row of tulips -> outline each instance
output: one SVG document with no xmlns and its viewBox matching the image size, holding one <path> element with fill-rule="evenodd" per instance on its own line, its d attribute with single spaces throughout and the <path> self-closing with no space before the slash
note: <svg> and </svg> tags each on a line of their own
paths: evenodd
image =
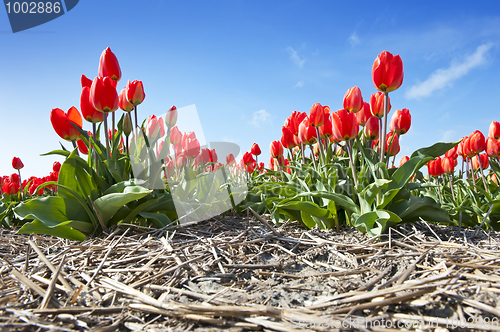
<svg viewBox="0 0 500 332">
<path fill-rule="evenodd" d="M 375 236 L 395 223 L 415 221 L 424 218 L 431 222 L 452 223 L 459 224 L 462 220 L 462 212 L 473 214 L 479 219 L 483 220 L 492 204 L 499 204 L 495 200 L 495 188 L 488 187 L 486 178 L 496 181 L 496 175 L 492 173 L 485 178 L 483 171 L 490 164 L 498 165 L 497 161 L 500 150 L 496 135 L 500 137 L 500 126 L 494 122 L 490 128 L 490 136 L 486 141 L 479 130 L 455 143 L 437 143 L 433 146 L 415 151 L 411 156 L 402 157 L 399 167 L 394 167 L 395 156 L 400 152 L 400 136 L 406 134 L 411 126 L 411 114 L 407 108 L 397 109 L 390 117 L 391 105 L 389 95 L 402 85 L 404 75 L 401 57 L 384 51 L 375 60 L 372 69 L 372 82 L 378 91 L 370 95 L 369 102 L 364 101 L 360 89 L 356 86 L 346 91 L 340 111 L 332 112 L 329 106 L 314 103 L 309 113 L 293 111 L 283 124 L 281 139 L 270 143 L 269 169 L 261 171 L 256 168 L 255 146 L 243 156 L 248 172 L 253 173 L 253 184 L 247 205 L 261 212 L 270 212 L 275 221 L 298 220 L 308 227 L 331 228 L 343 221 Z M 485 196 L 477 198 L 473 206 L 464 200 L 472 189 L 476 193 L 483 193 L 475 182 L 478 176 L 483 178 Z M 458 155 L 462 156 L 470 172 L 461 172 L 453 177 Z M 442 190 L 446 198 L 457 196 L 454 206 L 447 205 L 436 194 Z M 500 217 L 494 208 L 487 225 L 498 228 L 497 221 Z M 444 173 L 451 181 L 428 183 L 432 179 L 440 179 Z M 427 164 L 429 177 L 425 178 L 419 170 Z M 470 174 L 461 182 L 457 180 L 463 174 Z"/>
</svg>

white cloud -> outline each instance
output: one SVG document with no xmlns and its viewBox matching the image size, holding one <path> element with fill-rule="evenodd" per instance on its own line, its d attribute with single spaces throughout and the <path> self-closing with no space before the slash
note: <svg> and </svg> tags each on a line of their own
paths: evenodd
<svg viewBox="0 0 500 332">
<path fill-rule="evenodd" d="M 298 81 L 294 87 L 295 88 L 300 88 L 304 86 L 304 82 L 303 81 L 299 81 L 299 83 Z"/>
<path fill-rule="evenodd" d="M 355 31 L 349 36 L 348 40 L 352 47 L 353 47 L 359 44 L 360 42 L 360 40 L 356 32 Z"/>
<path fill-rule="evenodd" d="M 440 142 L 452 142 L 457 141 L 457 139 L 456 132 L 453 130 L 446 130 L 443 134 L 440 140 Z"/>
<path fill-rule="evenodd" d="M 289 54 L 290 58 L 291 61 L 300 68 L 302 68 L 306 60 L 305 59 L 300 57 L 297 51 L 292 48 L 290 46 L 286 48 L 286 50 Z"/>
<path fill-rule="evenodd" d="M 493 43 L 486 43 L 479 46 L 474 53 L 468 56 L 461 62 L 454 62 L 447 68 L 442 68 L 438 69 L 431 74 L 428 79 L 423 82 L 414 85 L 407 90 L 404 96 L 409 99 L 415 99 L 431 95 L 434 91 L 445 88 L 453 84 L 453 82 L 467 74 L 472 69 L 483 64 L 486 60 L 486 53 L 493 47 Z"/>
<path fill-rule="evenodd" d="M 249 123 L 258 128 L 259 128 L 261 124 L 262 124 L 270 120 L 271 118 L 271 116 L 266 110 L 262 109 L 264 110 L 260 110 L 253 113 L 251 122 Z"/>
</svg>

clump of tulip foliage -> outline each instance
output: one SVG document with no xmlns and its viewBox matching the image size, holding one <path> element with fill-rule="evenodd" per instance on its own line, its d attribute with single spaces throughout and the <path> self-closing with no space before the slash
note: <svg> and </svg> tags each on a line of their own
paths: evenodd
<svg viewBox="0 0 500 332">
<path fill-rule="evenodd" d="M 253 174 L 251 189 L 246 205 L 261 213 L 269 211 L 276 223 L 293 220 L 299 221 L 308 228 L 339 228 L 340 224 L 354 225 L 360 230 L 375 236 L 397 223 L 423 220 L 442 224 L 473 225 L 484 224 L 495 229 L 500 229 L 497 221 L 500 217 L 500 192 L 498 188 L 500 126 L 497 121 L 491 124 L 487 141 L 479 130 L 455 143 L 439 143 L 416 151 L 409 157 L 404 155 L 398 168 L 394 166 L 395 157 L 400 151 L 400 136 L 408 132 L 411 126 L 411 116 L 408 109 L 404 108 L 391 112 L 389 93 L 395 92 L 403 83 L 403 65 L 400 57 L 384 51 L 375 59 L 372 70 L 372 80 L 377 91 L 371 95 L 368 102 L 363 100 L 360 89 L 356 86 L 347 90 L 340 109 L 334 112 L 330 107 L 315 103 L 309 113 L 293 111 L 282 127 L 281 139 L 271 143 L 268 169 L 258 166 L 250 153 L 245 153 L 243 159 L 248 171 Z M 456 172 L 457 156 L 462 156 L 462 169 Z M 420 169 L 428 166 L 428 176 L 424 177 Z"/>
</svg>

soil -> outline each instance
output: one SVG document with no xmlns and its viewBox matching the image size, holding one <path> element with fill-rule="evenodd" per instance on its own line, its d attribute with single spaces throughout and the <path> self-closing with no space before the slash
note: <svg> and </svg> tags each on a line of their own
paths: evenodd
<svg viewBox="0 0 500 332">
<path fill-rule="evenodd" d="M 278 228 L 271 224 L 269 216 L 233 215 L 229 214 L 195 224 L 171 226 L 161 230 L 129 225 L 123 225 L 99 237 L 77 242 L 41 235 L 16 235 L 14 230 L 0 229 L 0 331 L 254 331 L 448 331 L 500 331 L 500 234 L 477 229 L 460 230 L 456 227 L 437 226 L 424 222 L 399 225 L 376 239 L 349 227 L 339 230 L 305 230 L 297 223 L 287 223 Z"/>
</svg>

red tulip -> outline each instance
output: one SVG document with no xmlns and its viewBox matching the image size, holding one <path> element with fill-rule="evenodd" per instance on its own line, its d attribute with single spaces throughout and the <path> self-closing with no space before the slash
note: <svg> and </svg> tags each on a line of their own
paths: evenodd
<svg viewBox="0 0 500 332">
<path fill-rule="evenodd" d="M 381 118 L 384 116 L 384 94 L 381 92 L 375 92 L 377 93 L 371 95 L 370 100 L 370 104 L 371 114 L 376 117 Z M 390 98 L 388 98 L 388 113 L 390 112 L 391 108 Z"/>
<path fill-rule="evenodd" d="M 87 121 L 93 123 L 101 123 L 104 119 L 104 114 L 96 109 L 92 103 L 90 97 L 90 87 L 84 86 L 82 89 L 80 101 L 80 105 L 83 117 Z"/>
<path fill-rule="evenodd" d="M 356 120 L 358 124 L 359 125 L 364 127 L 369 118 L 372 116 L 370 106 L 370 104 L 366 102 L 363 102 L 363 106 L 361 108 L 356 114 Z"/>
<path fill-rule="evenodd" d="M 304 112 L 300 113 L 296 111 L 293 111 L 291 116 L 286 119 L 284 126 L 288 127 L 292 134 L 296 136 L 298 135 L 299 130 L 299 126 L 303 119 L 307 117 L 307 114 Z"/>
<path fill-rule="evenodd" d="M 319 127 L 320 138 L 323 139 L 325 139 L 333 136 L 333 126 L 329 116 L 327 117 L 323 126 Z"/>
<path fill-rule="evenodd" d="M 347 141 L 352 139 L 356 137 L 359 131 L 359 126 L 356 120 L 355 113 L 351 112 L 347 112 L 344 108 L 340 110 L 331 114 L 332 119 L 333 137 L 338 140 L 342 140 Z"/>
<path fill-rule="evenodd" d="M 459 145 L 457 145 L 445 153 L 445 157 L 449 157 L 455 159 L 458 157 L 458 149 Z"/>
<path fill-rule="evenodd" d="M 14 182 L 6 181 L 2 187 L 2 191 L 7 194 L 12 195 L 16 194 L 19 192 L 20 188 L 20 184 L 18 182 Z"/>
<path fill-rule="evenodd" d="M 400 167 L 404 164 L 409 160 L 409 157 L 407 156 L 405 156 L 401 158 L 399 166 Z"/>
<path fill-rule="evenodd" d="M 500 123 L 496 121 L 492 121 L 489 128 L 488 135 L 490 137 L 494 137 L 492 138 L 499 139 L 500 137 Z"/>
<path fill-rule="evenodd" d="M 396 110 L 391 119 L 389 129 L 390 127 L 390 131 L 394 132 L 395 131 L 398 135 L 402 135 L 406 133 L 409 129 L 411 125 L 411 116 L 408 109 L 405 108 L 401 110 Z"/>
<path fill-rule="evenodd" d="M 119 99 L 118 104 L 120 108 L 121 109 L 126 112 L 130 112 L 134 109 L 134 105 L 133 105 L 128 101 L 127 96 L 127 90 L 125 86 L 121 91 L 118 97 Z"/>
<path fill-rule="evenodd" d="M 386 139 L 385 149 L 385 153 L 389 156 L 393 156 L 397 155 L 400 151 L 399 139 L 398 135 L 391 132 L 392 133 L 387 134 Z M 390 146 L 390 150 L 389 152 L 389 148 Z"/>
<path fill-rule="evenodd" d="M 165 177 L 168 178 L 172 177 L 173 173 L 174 175 L 175 168 L 175 164 L 173 160 L 171 160 L 166 164 L 165 169 Z"/>
<path fill-rule="evenodd" d="M 174 146 L 179 144 L 180 143 L 181 143 L 182 138 L 182 134 L 179 130 L 177 126 L 175 126 L 171 129 L 170 138 L 171 142 Z"/>
<path fill-rule="evenodd" d="M 190 132 L 188 133 L 183 135 L 182 140 L 182 146 L 183 150 L 185 153 L 187 158 L 195 158 L 199 153 L 200 149 L 200 145 L 198 140 L 195 136 L 195 132 Z"/>
<path fill-rule="evenodd" d="M 146 125 L 146 134 L 151 138 L 162 137 L 165 135 L 165 131 L 163 121 L 161 118 L 157 118 L 154 114 L 148 118 L 148 121 Z"/>
<path fill-rule="evenodd" d="M 479 155 L 481 163 L 483 170 L 489 167 L 489 162 L 488 155 L 484 153 Z M 472 165 L 474 170 L 480 169 L 480 167 L 477 155 L 476 155 L 472 157 Z"/>
<path fill-rule="evenodd" d="M 217 163 L 218 157 L 216 153 L 215 149 L 211 149 L 210 151 L 209 149 L 209 161 L 214 164 Z"/>
<path fill-rule="evenodd" d="M 81 84 L 82 88 L 86 87 L 90 88 L 92 83 L 92 80 L 91 80 L 84 75 L 82 75 L 81 78 Z"/>
<path fill-rule="evenodd" d="M 90 99 L 95 109 L 99 110 L 98 111 L 106 113 L 115 111 L 118 107 L 118 95 L 116 91 L 116 85 L 110 77 L 96 77 L 94 80 L 90 89 Z"/>
<path fill-rule="evenodd" d="M 88 155 L 88 148 L 87 146 L 82 139 L 78 139 L 76 143 L 77 143 L 78 148 L 81 154 Z"/>
<path fill-rule="evenodd" d="M 207 163 L 211 160 L 210 159 L 209 149 L 205 148 L 203 149 L 201 149 L 199 154 L 196 156 L 195 160 L 198 165 L 202 165 Z"/>
<path fill-rule="evenodd" d="M 55 172 L 59 172 L 61 167 L 61 166 L 60 162 L 57 161 L 53 163 L 53 171 Z"/>
<path fill-rule="evenodd" d="M 81 133 L 70 123 L 73 123 L 81 128 L 82 126 L 82 118 L 80 114 L 74 106 L 69 109 L 67 113 L 58 108 L 52 109 L 50 115 L 50 119 L 53 127 L 57 134 L 62 138 L 68 141 L 73 141 L 78 139 Z"/>
<path fill-rule="evenodd" d="M 102 52 L 99 65 L 98 72 L 99 77 L 109 77 L 115 81 L 119 81 L 121 78 L 121 70 L 117 59 L 113 52 L 112 52 L 109 47 Z"/>
<path fill-rule="evenodd" d="M 484 135 L 478 130 L 475 130 L 469 137 L 469 147 L 470 151 L 474 154 L 480 153 L 486 149 L 486 144 Z"/>
<path fill-rule="evenodd" d="M 444 173 L 442 166 L 441 158 L 439 157 L 435 158 L 435 159 L 428 162 L 428 171 L 429 175 L 437 177 L 443 175 Z"/>
<path fill-rule="evenodd" d="M 343 102 L 343 108 L 347 110 L 348 112 L 352 112 L 357 113 L 363 106 L 363 101 L 360 89 L 356 86 L 353 87 L 349 89 L 348 89 L 344 97 Z"/>
<path fill-rule="evenodd" d="M 23 169 L 24 165 L 21 160 L 20 158 L 16 157 L 15 156 L 12 160 L 12 167 L 17 170 Z"/>
<path fill-rule="evenodd" d="M 284 148 L 290 149 L 296 146 L 295 139 L 295 135 L 292 134 L 288 127 L 284 126 L 282 128 L 282 133 L 281 142 Z"/>
<path fill-rule="evenodd" d="M 363 131 L 364 136 L 369 140 L 374 140 L 378 138 L 380 129 L 379 126 L 379 118 L 372 116 L 371 116 L 366 123 L 364 128 Z"/>
<path fill-rule="evenodd" d="M 302 121 L 299 126 L 298 130 L 298 138 L 299 142 L 304 144 L 309 145 L 315 142 L 316 140 L 316 132 L 315 128 L 311 125 L 310 124 L 309 120 L 306 116 Z"/>
<path fill-rule="evenodd" d="M 129 80 L 126 87 L 127 91 L 127 98 L 129 102 L 135 106 L 140 104 L 144 101 L 145 97 L 145 95 L 142 81 L 139 81 L 135 80 L 131 82 Z"/>
<path fill-rule="evenodd" d="M 172 106 L 167 112 L 165 116 L 165 123 L 167 127 L 167 128 L 171 128 L 176 125 L 178 114 L 176 106 Z"/>
<path fill-rule="evenodd" d="M 310 111 L 309 116 L 310 125 L 314 127 L 319 127 L 323 125 L 326 119 L 325 113 L 321 104 L 319 103 L 315 103 L 312 107 Z"/>
<path fill-rule="evenodd" d="M 486 152 L 489 157 L 498 157 L 500 154 L 500 142 L 496 139 L 493 137 L 488 137 L 486 140 Z"/>
<path fill-rule="evenodd" d="M 282 157 L 283 153 L 283 147 L 280 142 L 281 141 L 272 141 L 270 145 L 270 153 L 271 157 L 276 158 Z"/>
<path fill-rule="evenodd" d="M 395 90 L 399 88 L 402 84 L 404 75 L 403 70 L 403 66 L 402 61 L 399 55 L 393 56 L 390 52 L 384 51 L 379 54 L 374 62 L 372 69 L 372 78 L 374 85 L 379 91 L 386 92 L 390 92 Z"/>
<path fill-rule="evenodd" d="M 441 163 L 442 169 L 445 174 L 452 174 L 456 165 L 456 161 L 454 158 L 448 157 L 444 156 L 446 157 L 441 158 Z"/>
<path fill-rule="evenodd" d="M 256 156 L 260 155 L 261 153 L 261 151 L 259 145 L 256 143 L 255 142 L 252 146 L 251 151 L 252 154 Z"/>
<path fill-rule="evenodd" d="M 230 153 L 230 154 L 226 156 L 226 164 L 233 164 L 235 163 L 235 159 L 234 155 Z"/>
<path fill-rule="evenodd" d="M 247 152 L 245 152 L 243 156 L 242 160 L 245 165 L 249 165 L 256 162 L 251 153 Z"/>
</svg>

